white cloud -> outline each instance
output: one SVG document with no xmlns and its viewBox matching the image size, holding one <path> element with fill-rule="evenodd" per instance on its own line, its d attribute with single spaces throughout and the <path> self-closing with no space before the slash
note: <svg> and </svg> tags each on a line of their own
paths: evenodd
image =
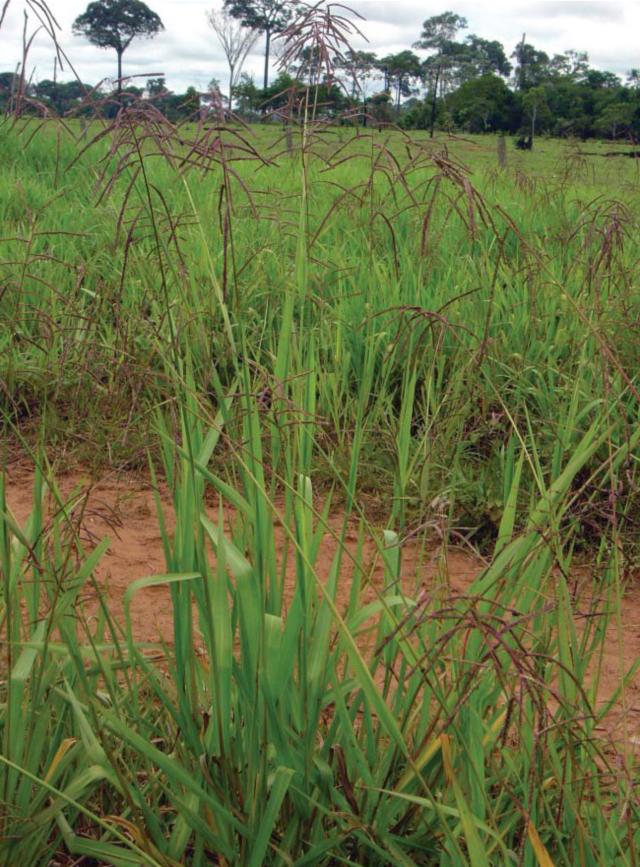
<svg viewBox="0 0 640 867">
<path fill-rule="evenodd" d="M 483 37 L 501 40 L 509 54 L 525 32 L 529 41 L 550 54 L 571 48 L 587 51 L 594 66 L 623 74 L 633 66 L 640 66 L 640 2 L 540 0 L 536 2 L 478 2 L 447 0 L 446 4 L 427 0 L 345 0 L 368 20 L 358 23 L 370 42 L 355 39 L 354 45 L 384 54 L 409 47 L 419 38 L 422 20 L 450 8 L 467 17 L 470 30 Z M 206 24 L 205 14 L 208 9 L 220 5 L 221 0 L 148 0 L 148 4 L 161 16 L 167 30 L 153 40 L 135 40 L 124 56 L 124 74 L 164 73 L 171 88 L 182 91 L 191 84 L 203 90 L 212 76 L 226 81 L 226 64 L 213 33 Z M 60 25 L 60 41 L 82 79 L 91 84 L 115 74 L 115 52 L 96 48 L 71 33 L 72 22 L 85 8 L 87 0 L 50 0 L 50 6 Z M 0 71 L 14 69 L 21 57 L 23 0 L 11 0 L 5 21 L 0 32 Z M 40 79 L 52 77 L 54 55 L 49 38 L 42 32 L 36 37 L 29 56 L 28 71 Z M 260 39 L 246 64 L 246 69 L 260 80 L 263 64 L 262 43 Z"/>
</svg>

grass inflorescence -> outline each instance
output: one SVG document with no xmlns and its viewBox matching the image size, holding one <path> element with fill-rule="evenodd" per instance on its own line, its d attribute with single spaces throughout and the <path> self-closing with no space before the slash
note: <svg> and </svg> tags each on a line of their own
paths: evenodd
<svg viewBox="0 0 640 867">
<path fill-rule="evenodd" d="M 597 699 L 602 647 L 619 623 L 622 588 L 634 562 L 638 500 L 638 175 L 632 161 L 586 160 L 566 144 L 543 143 L 536 152 L 496 163 L 495 141 L 323 127 L 306 118 L 293 130 L 172 125 L 138 109 L 122 112 L 112 126 L 17 122 L 0 128 L 0 383 L 4 433 L 32 453 L 37 466 L 32 516 L 22 526 L 13 518 L 0 474 L 0 629 L 3 635 L 0 800 L 1 863 L 225 864 L 633 865 L 640 840 L 629 744 L 613 749 L 600 737 L 607 712 L 625 694 L 625 680 L 604 707 Z M 89 619 L 81 601 L 108 543 L 86 546 L 79 513 L 60 492 L 46 454 L 100 467 L 146 466 L 171 489 L 175 529 L 157 505 L 167 572 L 132 576 L 120 623 L 105 604 Z M 464 595 L 406 578 L 404 545 L 417 537 L 433 550 L 460 544 L 484 554 L 486 566 Z M 174 624 L 159 661 L 137 640 L 129 613 L 137 593 L 157 584 L 170 588 Z M 373 594 L 360 545 L 346 545 L 355 528 L 357 539 L 374 538 L 386 577 Z M 328 574 L 320 577 L 317 560 L 328 531 L 336 547 Z M 574 564 L 588 557 L 591 587 L 577 598 Z M 337 598 L 349 580 L 348 604 Z"/>
</svg>

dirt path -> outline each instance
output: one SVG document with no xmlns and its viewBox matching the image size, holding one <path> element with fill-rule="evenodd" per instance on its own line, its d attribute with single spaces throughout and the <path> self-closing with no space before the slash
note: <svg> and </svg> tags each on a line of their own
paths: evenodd
<svg viewBox="0 0 640 867">
<path fill-rule="evenodd" d="M 107 475 L 95 484 L 80 471 L 61 476 L 59 486 L 65 497 L 76 491 L 89 491 L 82 520 L 83 534 L 89 544 L 108 536 L 111 544 L 96 571 L 99 586 L 106 596 L 112 616 L 123 623 L 123 598 L 128 587 L 135 579 L 166 572 L 152 489 L 148 479 L 132 474 Z M 436 551 L 429 551 L 415 541 L 403 545 L 403 588 L 412 595 L 420 587 L 432 587 L 439 583 L 454 593 L 464 593 L 484 567 L 479 560 L 466 553 L 450 551 L 444 564 Z M 598 703 L 604 703 L 619 686 L 622 672 L 628 670 L 640 656 L 640 584 L 627 587 L 619 622 L 612 621 L 604 648 Z M 135 596 L 132 606 L 132 625 L 136 640 L 143 642 L 172 641 L 172 615 L 170 593 L 166 586 L 146 588 Z M 628 743 L 635 752 L 640 752 L 640 676 L 639 672 L 609 715 L 603 734 Z M 33 471 L 19 463 L 9 469 L 7 480 L 7 497 L 9 505 L 19 522 L 24 522 L 32 508 Z M 369 581 L 363 593 L 363 602 L 369 601 L 384 585 L 384 567 L 373 539 L 364 540 L 363 556 Z M 338 544 L 330 532 L 324 537 L 316 566 L 320 579 L 327 578 Z M 338 607 L 342 610 L 348 603 L 351 587 L 351 567 L 347 557 L 338 593 Z M 165 488 L 161 495 L 168 527 L 173 528 L 173 514 L 169 493 Z M 357 526 L 354 522 L 347 535 L 347 550 L 356 554 L 358 543 Z M 284 596 L 290 598 L 294 584 L 294 558 L 290 557 Z M 87 612 L 96 611 L 96 594 L 84 598 Z M 285 544 L 284 532 L 276 530 L 276 545 L 282 550 Z M 341 515 L 336 515 L 329 522 L 335 531 L 342 526 Z M 228 513 L 226 521 L 233 521 L 233 513 Z"/>
</svg>

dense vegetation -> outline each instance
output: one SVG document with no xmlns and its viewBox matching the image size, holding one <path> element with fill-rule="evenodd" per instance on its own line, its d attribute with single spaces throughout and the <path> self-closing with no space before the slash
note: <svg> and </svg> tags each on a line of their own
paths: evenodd
<svg viewBox="0 0 640 867">
<path fill-rule="evenodd" d="M 323 104 L 334 60 L 312 86 L 290 89 L 282 123 L 173 122 L 171 107 L 132 91 L 90 105 L 92 117 L 53 119 L 21 88 L 0 132 L 0 862 L 9 866 L 380 865 L 632 867 L 640 858 L 637 744 L 630 690 L 640 662 L 625 664 L 624 594 L 637 577 L 640 490 L 640 178 L 637 160 L 609 155 L 612 144 L 543 140 L 531 153 L 506 149 L 504 137 L 353 128 L 330 122 Z M 131 574 L 122 600 L 109 599 L 99 568 L 110 544 L 90 530 L 83 490 L 64 495 L 59 476 L 70 466 L 96 476 L 132 468 L 153 487 L 164 572 Z M 153 588 L 170 596 L 171 629 L 151 645 L 138 634 L 131 610 Z M 33 471 L 33 508 L 23 521 L 11 509 L 16 463 Z M 473 555 L 475 577 L 460 590 L 449 570 L 455 547 Z M 486 74 L 423 106 L 429 117 Z M 534 84 L 509 93 L 543 116 Z M 300 66 L 318 55 L 303 42 L 291 56 Z M 449 75 L 442 50 L 435 75 Z"/>
<path fill-rule="evenodd" d="M 493 140 L 443 140 L 303 127 L 298 139 L 261 131 L 179 129 L 135 111 L 108 130 L 26 121 L 2 128 L 1 371 L 4 428 L 38 463 L 33 516 L 22 528 L 0 507 L 1 622 L 7 641 L 2 690 L 2 862 L 44 864 L 66 852 L 108 864 L 305 863 L 401 864 L 632 864 L 639 841 L 632 766 L 598 740 L 608 706 L 597 705 L 599 660 L 634 556 L 638 489 L 638 174 L 631 160 L 582 157 L 574 145 L 555 145 L 499 163 Z M 128 625 L 115 623 L 106 607 L 96 623 L 86 619 L 80 599 L 106 546 L 87 550 L 75 501 L 63 501 L 38 442 L 49 452 L 120 465 L 151 460 L 173 490 L 176 531 L 163 530 L 167 575 L 133 578 L 125 607 L 148 584 L 167 583 L 173 597 L 175 645 L 164 647 L 166 662 L 151 662 Z M 465 597 L 448 595 L 445 548 L 465 536 L 490 555 L 490 564 Z M 406 537 L 441 546 L 444 583 L 426 595 L 402 565 Z M 367 563 L 345 543 L 355 533 L 376 538 L 387 576 L 371 602 Z M 327 583 L 319 582 L 316 564 L 328 518 L 339 506 L 335 556 Z M 593 586 L 575 599 L 571 564 L 580 550 L 589 553 Z M 336 608 L 338 587 L 352 581 L 348 609 Z M 205 508 L 213 491 L 233 524 Z M 286 562 L 293 596 L 283 600 Z"/>
<path fill-rule="evenodd" d="M 178 144 L 177 155 L 211 169 L 204 182 L 196 182 L 198 166 L 185 176 L 168 162 L 176 144 L 164 139 L 170 125 L 153 127 L 143 144 L 118 125 L 114 138 L 91 146 L 88 129 L 80 135 L 85 152 L 76 159 L 74 140 L 33 124 L 3 135 L 3 318 L 2 373 L 4 406 L 16 419 L 45 418 L 49 437 L 63 437 L 86 455 L 103 454 L 107 439 L 112 460 L 144 462 L 151 408 L 172 395 L 166 350 L 174 339 L 189 352 L 198 394 L 215 399 L 216 382 L 229 389 L 237 376 L 238 355 L 251 365 L 254 390 L 270 388 L 286 402 L 300 375 L 310 367 L 322 371 L 314 404 L 325 435 L 325 473 L 334 462 L 345 469 L 352 453 L 354 419 L 363 414 L 365 460 L 358 473 L 364 486 L 394 485 L 399 417 L 410 425 L 414 454 L 406 470 L 405 495 L 420 506 L 446 491 L 456 513 L 490 530 L 502 496 L 501 463 L 514 426 L 530 426 L 547 461 L 558 447 L 557 419 L 576 412 L 583 420 L 564 443 L 566 449 L 589 427 L 590 416 L 581 414 L 599 395 L 602 382 L 592 364 L 602 351 L 601 341 L 614 345 L 624 362 L 607 373 L 621 422 L 635 424 L 635 396 L 626 376 L 640 362 L 632 312 L 637 301 L 636 170 L 631 160 L 581 157 L 577 147 L 552 145 L 532 163 L 509 154 L 507 168 L 500 170 L 494 144 L 450 141 L 430 148 L 427 141 L 394 133 L 384 140 L 326 129 L 306 144 L 304 230 L 289 203 L 299 184 L 297 150 L 287 151 L 287 136 L 202 132 L 197 151 Z M 137 146 L 165 153 L 148 159 L 147 180 L 161 191 L 165 212 L 154 230 L 132 182 L 140 174 L 130 164 Z M 162 283 L 159 287 L 155 231 L 170 232 Z M 292 318 L 286 329 L 305 330 L 299 358 L 292 338 L 279 350 L 285 314 Z M 304 239 L 305 295 L 297 302 L 295 260 Z M 77 213 L 91 213 L 90 231 L 78 222 Z M 377 384 L 368 397 L 359 392 L 371 381 Z M 112 434 L 129 419 L 124 438 Z M 620 192 L 616 200 L 605 195 L 614 185 Z M 401 395 L 413 396 L 402 412 Z"/>
</svg>

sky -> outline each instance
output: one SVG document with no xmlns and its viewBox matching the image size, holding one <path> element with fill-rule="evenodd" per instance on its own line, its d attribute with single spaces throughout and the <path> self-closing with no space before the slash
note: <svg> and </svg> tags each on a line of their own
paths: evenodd
<svg viewBox="0 0 640 867">
<path fill-rule="evenodd" d="M 374 51 L 381 55 L 409 48 L 419 38 L 422 20 L 450 9 L 467 18 L 470 31 L 482 37 L 501 40 L 509 56 L 524 32 L 529 42 L 550 54 L 570 49 L 587 50 L 593 67 L 614 71 L 623 77 L 632 67 L 640 67 L 640 0 L 591 0 L 541 0 L 537 2 L 469 2 L 418 0 L 343 0 L 367 20 L 358 22 L 368 42 L 360 38 L 353 40 L 353 47 Z M 181 92 L 191 85 L 202 91 L 215 76 L 224 86 L 228 78 L 224 56 L 206 19 L 207 10 L 220 7 L 222 0 L 147 0 L 147 4 L 161 17 L 166 30 L 153 40 L 135 40 L 124 55 L 124 74 L 134 76 L 152 73 L 165 75 L 169 89 Z M 92 84 L 115 75 L 115 51 L 97 48 L 71 33 L 72 21 L 86 8 L 87 0 L 47 0 L 60 26 L 59 41 L 83 81 Z M 14 71 L 22 55 L 23 10 L 28 9 L 25 0 L 11 0 L 0 33 L 0 71 Z M 35 81 L 53 77 L 54 54 L 49 36 L 41 32 L 35 37 L 26 68 Z M 259 39 L 244 69 L 261 82 L 263 40 Z M 63 80 L 73 77 L 68 68 L 57 76 Z M 29 29 L 36 23 L 30 12 Z M 145 84 L 143 78 L 131 83 Z"/>
</svg>

